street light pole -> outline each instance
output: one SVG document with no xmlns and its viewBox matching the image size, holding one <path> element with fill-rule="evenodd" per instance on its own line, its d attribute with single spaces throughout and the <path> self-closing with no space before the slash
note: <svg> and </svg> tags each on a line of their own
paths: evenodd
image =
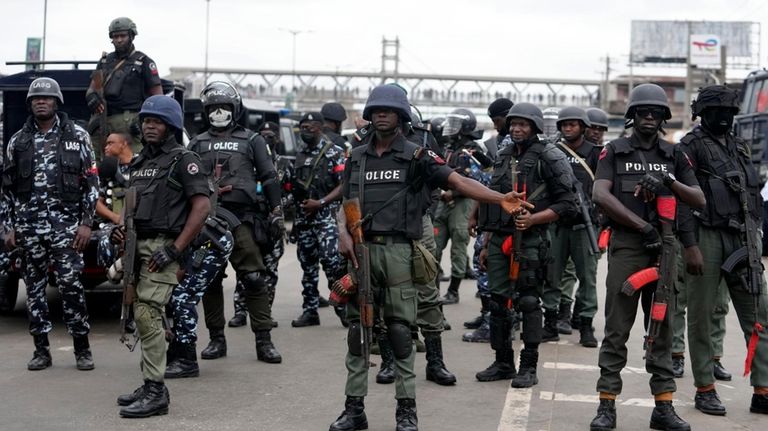
<svg viewBox="0 0 768 431">
<path fill-rule="evenodd" d="M 306 33 L 311 33 L 313 30 L 300 30 L 285 28 L 279 28 L 280 31 L 285 31 L 292 34 L 292 75 L 291 92 L 295 87 L 295 83 L 296 61 L 296 38 L 299 34 Z"/>
<path fill-rule="evenodd" d="M 47 0 L 44 0 L 44 16 L 43 29 L 41 61 L 43 62 L 45 61 L 45 57 L 47 45 L 47 40 L 46 36 L 47 30 Z M 44 65 L 41 65 L 41 69 L 44 69 Z"/>
<path fill-rule="evenodd" d="M 205 52 L 204 75 L 204 85 L 207 85 L 208 81 L 208 69 L 209 47 L 209 24 L 210 4 L 210 0 L 206 0 L 206 37 Z"/>
</svg>

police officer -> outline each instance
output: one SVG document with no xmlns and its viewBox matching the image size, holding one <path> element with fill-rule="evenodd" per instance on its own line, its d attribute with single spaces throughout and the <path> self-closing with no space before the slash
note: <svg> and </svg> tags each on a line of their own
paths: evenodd
<svg viewBox="0 0 768 431">
<path fill-rule="evenodd" d="M 459 300 L 458 289 L 465 275 L 467 264 L 467 247 L 469 242 L 468 221 L 473 205 L 472 201 L 452 190 L 442 192 L 434 220 L 437 248 L 436 261 L 441 262 L 442 253 L 450 238 L 451 244 L 451 277 L 448 289 L 441 301 L 445 304 L 456 304 Z M 443 135 L 451 140 L 447 145 L 446 156 L 447 164 L 462 176 L 469 176 L 471 172 L 471 156 L 479 161 L 484 169 L 491 165 L 491 160 L 485 155 L 475 140 L 482 137 L 482 130 L 476 130 L 477 122 L 473 113 L 466 109 L 456 109 L 446 117 L 446 121 L 443 128 Z"/>
<path fill-rule="evenodd" d="M 342 128 L 342 124 L 347 118 L 346 110 L 344 108 L 341 104 L 334 102 L 329 102 L 324 104 L 321 108 L 320 114 L 322 115 L 324 122 L 322 129 L 323 134 L 324 134 L 339 147 L 346 150 L 349 145 L 346 138 L 341 136 Z"/>
<path fill-rule="evenodd" d="M 507 113 L 507 123 L 512 143 L 499 152 L 494 167 L 491 189 L 502 192 L 527 191 L 526 200 L 533 204 L 533 209 L 522 213 L 515 218 L 507 216 L 496 205 L 481 205 L 478 226 L 486 235 L 480 262 L 488 271 L 491 299 L 488 304 L 490 311 L 491 346 L 496 355 L 495 361 L 486 369 L 476 374 L 478 381 L 490 381 L 512 379 L 512 387 L 521 388 L 530 387 L 538 383 L 536 368 L 538 360 L 538 346 L 542 340 L 542 314 L 539 293 L 541 282 L 547 283 L 546 270 L 549 257 L 549 224 L 561 219 L 569 219 L 576 214 L 572 180 L 573 174 L 564 155 L 552 145 L 539 140 L 537 135 L 543 132 L 543 116 L 540 108 L 528 103 L 517 103 Z M 510 334 L 512 326 L 511 305 L 523 315 L 522 339 L 524 347 L 520 354 L 520 367 L 516 372 Z M 510 280 L 510 253 L 505 252 L 510 242 L 519 241 L 518 252 L 514 257 L 519 266 L 517 280 Z"/>
<path fill-rule="evenodd" d="M 717 291 L 724 288 L 720 283 L 725 282 L 745 338 L 756 338 L 756 348 L 750 352 L 755 356 L 751 362 L 751 383 L 754 389 L 750 412 L 768 414 L 768 332 L 754 329 L 768 320 L 768 295 L 762 275 L 759 297 L 753 297 L 740 282 L 743 268 L 726 274 L 720 267 L 734 252 L 747 245 L 745 235 L 750 235 L 757 248 L 756 255 L 761 256 L 759 231 L 746 231 L 746 221 L 741 206 L 740 193 L 746 188 L 748 213 L 756 227 L 761 225 L 761 202 L 759 178 L 752 162 L 749 144 L 731 133 L 734 115 L 738 113 L 739 99 L 737 91 L 720 84 L 703 88 L 692 105 L 692 118 L 701 117 L 701 125 L 696 127 L 681 140 L 682 148 L 688 155 L 707 199 L 707 206 L 701 211 L 692 210 L 680 215 L 684 220 L 691 219 L 693 228 L 680 233 L 683 241 L 687 289 L 695 289 L 696 295 L 689 294 L 687 299 L 689 346 L 694 382 L 696 388 L 695 407 L 706 414 L 723 415 L 727 412 L 716 393 L 715 385 L 712 334 L 715 324 L 712 317 L 723 301 Z"/>
<path fill-rule="evenodd" d="M 597 292 L 596 287 L 597 265 L 599 255 L 591 251 L 585 222 L 580 216 L 570 220 L 562 220 L 552 227 L 552 258 L 550 272 L 552 278 L 543 291 L 544 320 L 543 341 L 559 341 L 559 321 L 569 324 L 571 313 L 571 303 L 561 301 L 561 279 L 568 259 L 573 260 L 579 285 L 580 344 L 586 347 L 597 348 L 597 342 L 592 325 L 592 320 L 597 310 Z M 594 225 L 596 218 L 591 201 L 592 187 L 600 149 L 583 137 L 590 124 L 585 110 L 577 107 L 565 107 L 559 111 L 556 127 L 563 138 L 555 144 L 563 152 L 581 187 L 581 195 L 591 214 L 591 221 Z"/>
<path fill-rule="evenodd" d="M 142 127 L 144 149 L 132 165 L 129 186 L 136 189 L 137 199 L 134 217 L 137 238 L 136 253 L 138 280 L 133 306 L 136 325 L 142 348 L 141 368 L 145 383 L 132 393 L 119 396 L 117 402 L 121 407 L 120 416 L 130 418 L 138 418 L 168 414 L 169 395 L 164 383 L 164 374 L 166 367 L 166 345 L 164 325 L 164 309 L 177 283 L 178 260 L 202 229 L 210 208 L 208 179 L 202 171 L 199 157 L 183 147 L 179 141 L 183 128 L 183 118 L 180 104 L 170 97 L 159 95 L 149 97 L 142 106 L 139 117 Z M 125 234 L 123 226 L 112 230 L 112 240 L 116 243 L 124 242 Z"/>
<path fill-rule="evenodd" d="M 320 324 L 318 312 L 319 298 L 318 284 L 320 264 L 321 264 L 330 285 L 343 275 L 343 261 L 338 251 L 338 230 L 335 219 L 341 194 L 341 176 L 344 169 L 344 148 L 337 146 L 322 130 L 324 118 L 319 112 L 309 112 L 302 117 L 299 123 L 301 140 L 304 144 L 297 154 L 295 165 L 295 175 L 291 183 L 291 187 L 296 211 L 296 219 L 293 227 L 297 240 L 297 256 L 303 271 L 302 284 L 303 310 L 301 315 L 291 323 L 293 327 L 315 326 Z M 343 308 L 337 305 L 336 312 L 344 324 Z"/>
<path fill-rule="evenodd" d="M 270 332 L 272 325 L 270 300 L 264 257 L 283 234 L 283 224 L 279 185 L 269 149 L 262 137 L 236 123 L 242 104 L 240 95 L 231 84 L 218 81 L 208 84 L 202 91 L 201 98 L 210 129 L 194 138 L 188 147 L 199 154 L 207 172 L 214 172 L 214 181 L 218 187 L 219 205 L 234 214 L 241 223 L 234 230 L 235 247 L 229 259 L 237 274 L 237 280 L 245 287 L 245 297 L 252 330 L 255 334 L 257 359 L 269 363 L 280 363 L 282 358 L 272 342 Z M 224 335 L 223 281 L 221 275 L 206 291 L 203 298 L 206 324 L 212 341 L 201 353 L 202 359 L 214 359 L 226 355 L 226 343 Z"/>
<path fill-rule="evenodd" d="M 370 142 L 353 150 L 345 167 L 343 193 L 345 198 L 362 198 L 362 213 L 371 217 L 362 227 L 371 255 L 371 282 L 375 297 L 384 300 L 375 305 L 388 328 L 388 336 L 392 344 L 397 368 L 396 397 L 398 401 L 396 416 L 398 431 L 418 430 L 415 399 L 414 353 L 410 335 L 410 327 L 416 321 L 417 293 L 412 281 L 412 242 L 422 237 L 423 194 L 419 187 L 457 189 L 470 198 L 496 203 L 519 204 L 518 195 L 503 196 L 451 171 L 437 154 L 408 141 L 401 133 L 402 124 L 410 120 L 410 110 L 405 92 L 392 86 L 385 85 L 374 88 L 369 97 L 362 116 L 375 126 L 374 136 Z M 354 297 L 346 307 L 350 323 L 346 364 L 348 371 L 345 410 L 330 427 L 330 431 L 366 429 L 367 423 L 363 401 L 367 391 L 368 360 L 361 355 L 360 334 L 359 312 Z M 352 243 L 343 211 L 339 215 L 340 251 L 357 266 L 352 250 Z"/>
<path fill-rule="evenodd" d="M 608 131 L 608 114 L 600 108 L 592 107 L 585 110 L 589 120 L 589 124 L 584 134 L 584 138 L 595 145 L 601 147 L 603 146 L 604 133 Z"/>
<path fill-rule="evenodd" d="M 149 96 L 162 94 L 161 82 L 155 62 L 141 51 L 136 50 L 133 42 L 137 34 L 137 26 L 129 17 L 118 17 L 111 21 L 108 31 L 114 51 L 108 54 L 104 52 L 96 68 L 86 95 L 86 100 L 89 108 L 96 115 L 107 112 L 107 124 L 109 132 L 100 131 L 104 133 L 120 132 L 133 135 L 132 141 L 135 153 L 142 149 L 138 131 L 137 115 L 143 101 Z M 103 151 L 102 141 L 95 146 L 99 159 Z"/>
<path fill-rule="evenodd" d="M 593 191 L 593 200 L 609 217 L 613 226 L 609 252 L 609 267 L 606 281 L 605 336 L 600 349 L 599 360 L 601 375 L 597 383 L 600 399 L 597 415 L 590 424 L 592 430 L 613 429 L 616 425 L 615 400 L 622 388 L 621 371 L 627 361 L 627 349 L 625 344 L 634 323 L 640 296 L 650 305 L 650 294 L 628 296 L 621 292 L 623 282 L 633 273 L 656 263 L 663 243 L 657 229 L 656 196 L 673 194 L 680 200 L 698 208 L 704 206 L 704 198 L 688 161 L 679 148 L 660 139 L 658 134 L 671 114 L 665 91 L 655 84 L 642 84 L 632 90 L 625 115 L 627 126 L 633 128 L 632 136 L 611 141 L 600 154 Z M 651 427 L 655 429 L 676 430 L 689 430 L 690 426 L 677 415 L 672 405 L 672 397 L 676 387 L 672 373 L 670 324 L 674 302 L 671 298 L 670 305 L 660 332 L 653 345 L 653 355 L 646 355 L 646 370 L 651 373 L 650 386 L 656 402 L 651 418 Z"/>
<path fill-rule="evenodd" d="M 488 139 L 484 143 L 489 157 L 495 159 L 499 149 L 499 145 L 509 133 L 506 124 L 506 116 L 509 110 L 514 104 L 509 98 L 498 98 L 489 105 L 487 112 L 492 122 L 497 133 L 497 135 Z"/>
<path fill-rule="evenodd" d="M 56 283 L 62 297 L 65 324 L 73 338 L 77 369 L 90 370 L 95 368 L 87 337 L 90 329 L 82 285 L 79 278 L 84 266 L 82 252 L 89 243 L 98 191 L 98 175 L 90 140 L 84 129 L 72 122 L 66 114 L 57 110 L 64 103 L 59 84 L 51 78 L 41 77 L 31 82 L 26 99 L 31 114 L 20 131 L 13 135 L 8 145 L 3 170 L 3 199 L 0 214 L 6 232 L 5 239 L 6 247 L 11 250 L 17 246 L 22 249 L 30 333 L 34 338 L 35 351 L 32 359 L 28 364 L 28 370 L 42 370 L 52 365 L 48 335 L 52 328 L 45 292 L 50 268 L 55 275 Z"/>
</svg>

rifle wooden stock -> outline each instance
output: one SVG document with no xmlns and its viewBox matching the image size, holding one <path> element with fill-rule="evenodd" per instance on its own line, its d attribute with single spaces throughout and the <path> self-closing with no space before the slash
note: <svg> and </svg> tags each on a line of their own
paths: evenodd
<svg viewBox="0 0 768 431">
<path fill-rule="evenodd" d="M 131 309 L 136 297 L 136 281 L 135 267 L 137 243 L 137 236 L 134 224 L 134 215 L 137 197 L 135 188 L 131 187 L 126 191 L 125 200 L 125 211 L 124 216 L 126 232 L 123 254 L 121 258 L 123 263 L 122 296 L 121 317 L 120 321 L 121 333 L 120 341 L 125 344 L 132 351 L 136 344 L 135 335 L 133 343 L 130 342 L 128 334 L 131 317 Z"/>
<path fill-rule="evenodd" d="M 347 228 L 352 237 L 355 255 L 358 265 L 355 273 L 358 284 L 357 295 L 357 304 L 359 309 L 361 326 L 360 339 L 362 356 L 368 361 L 370 354 L 370 346 L 374 321 L 373 294 L 370 282 L 370 252 L 364 241 L 362 222 L 362 210 L 358 199 L 354 198 L 343 201 L 343 208 L 346 219 Z"/>
<path fill-rule="evenodd" d="M 107 132 L 107 109 L 106 102 L 104 98 L 104 75 L 102 69 L 98 69 L 93 72 L 92 79 L 91 91 L 97 93 L 103 105 L 103 112 L 92 114 L 98 116 L 98 129 L 99 127 L 98 136 L 99 144 L 102 150 L 106 146 Z"/>
<path fill-rule="evenodd" d="M 518 230 L 515 224 L 515 231 L 512 236 L 513 246 L 513 250 L 510 256 L 510 263 L 508 276 L 511 281 L 515 282 L 519 279 L 520 261 L 522 250 L 522 241 L 523 231 L 519 229 Z M 516 163 L 515 167 L 511 170 L 513 190 L 518 191 L 521 182 L 522 184 L 522 193 L 526 193 L 527 188 L 525 176 L 523 175 L 519 184 L 517 178 L 518 173 L 516 169 Z M 525 196 L 522 201 L 523 202 L 527 201 L 526 200 Z"/>
</svg>

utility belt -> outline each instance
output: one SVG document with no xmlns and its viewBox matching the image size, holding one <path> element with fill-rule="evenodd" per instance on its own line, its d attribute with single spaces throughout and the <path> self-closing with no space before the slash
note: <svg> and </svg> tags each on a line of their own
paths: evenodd
<svg viewBox="0 0 768 431">
<path fill-rule="evenodd" d="M 395 235 L 365 235 L 365 241 L 374 244 L 384 245 L 393 244 L 409 244 L 413 241 L 404 235 L 397 234 Z"/>
</svg>

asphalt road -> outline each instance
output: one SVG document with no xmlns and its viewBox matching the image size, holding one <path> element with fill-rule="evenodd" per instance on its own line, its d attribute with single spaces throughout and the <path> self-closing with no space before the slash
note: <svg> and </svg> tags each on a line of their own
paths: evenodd
<svg viewBox="0 0 768 431">
<path fill-rule="evenodd" d="M 291 245 L 281 262 L 280 281 L 273 313 L 280 326 L 273 331 L 273 340 L 285 359 L 281 365 L 266 364 L 256 360 L 253 336 L 248 328 L 227 328 L 228 357 L 200 363 L 201 377 L 168 381 L 172 402 L 169 415 L 138 420 L 120 419 L 115 401 L 117 395 L 131 391 L 141 383 L 138 350 L 130 354 L 119 342 L 115 296 L 97 295 L 89 297 L 92 324 L 91 343 L 97 368 L 90 373 L 75 370 L 71 339 L 59 320 L 51 335 L 53 368 L 33 373 L 25 369 L 33 349 L 23 310 L 0 318 L 0 430 L 246 430 L 325 430 L 343 408 L 344 394 L 346 333 L 330 308 L 321 309 L 321 327 L 291 328 L 289 322 L 300 313 L 300 268 Z M 559 343 L 542 344 L 538 374 L 540 383 L 530 390 L 511 390 L 508 382 L 478 383 L 473 375 L 494 360 L 490 345 L 461 342 L 462 322 L 477 315 L 481 303 L 474 298 L 475 282 L 468 280 L 462 283 L 460 304 L 445 307 L 446 314 L 454 329 L 443 334 L 447 367 L 459 377 L 456 387 L 441 387 L 424 379 L 424 354 L 417 355 L 417 402 L 421 430 L 586 430 L 596 410 L 597 350 L 578 346 L 578 333 L 562 337 Z M 678 413 L 696 429 L 739 430 L 766 430 L 768 418 L 748 412 L 751 390 L 748 379 L 741 376 L 746 348 L 734 314 L 728 316 L 724 364 L 734 375 L 733 381 L 718 385 L 718 390 L 729 411 L 726 417 L 709 417 L 693 409 L 693 385 L 688 366 L 675 397 Z M 618 400 L 619 430 L 646 430 L 653 404 L 642 359 L 642 325 L 639 318 L 629 343 L 630 359 L 624 376 L 624 392 Z M 377 385 L 374 380 L 376 369 L 372 367 L 366 409 L 371 430 L 394 430 L 394 386 Z M 232 276 L 226 280 L 227 317 L 231 317 Z M 602 259 L 598 276 L 601 303 L 606 259 Z M 598 338 L 602 338 L 602 308 L 595 322 Z M 201 327 L 201 349 L 207 341 L 207 331 Z M 55 299 L 51 308 L 60 309 L 60 303 Z M 323 280 L 320 293 L 328 294 Z"/>
</svg>

